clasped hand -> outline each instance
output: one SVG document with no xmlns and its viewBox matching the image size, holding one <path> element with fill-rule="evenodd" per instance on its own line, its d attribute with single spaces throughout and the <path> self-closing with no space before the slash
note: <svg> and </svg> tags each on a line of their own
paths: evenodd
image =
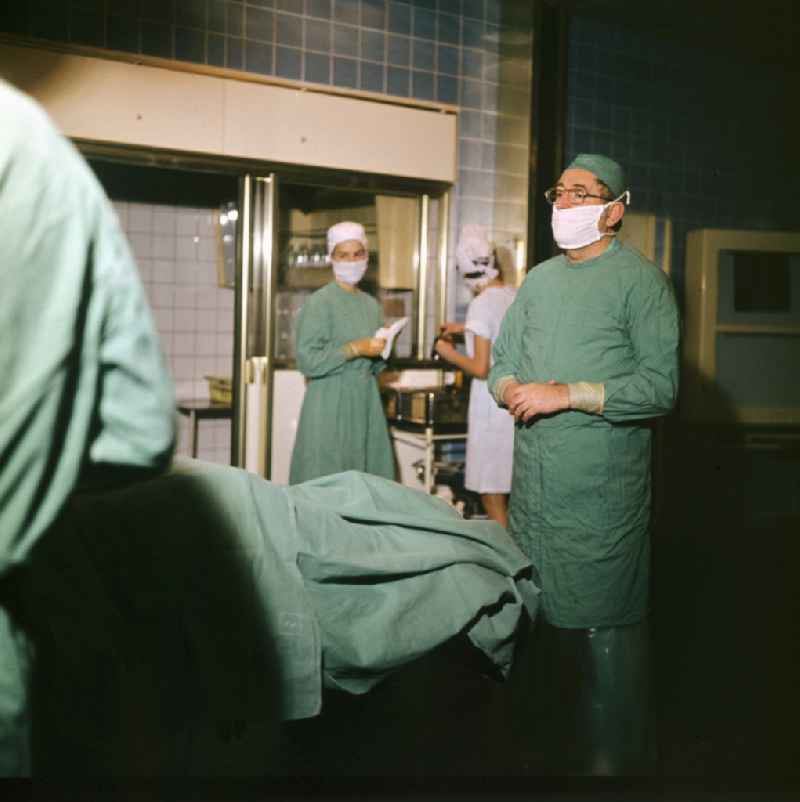
<svg viewBox="0 0 800 802">
<path fill-rule="evenodd" d="M 522 384 L 515 382 L 509 385 L 504 392 L 503 400 L 511 414 L 519 421 L 528 422 L 533 416 L 550 414 L 564 410 L 569 408 L 569 393 L 567 385 L 551 381 L 544 383 L 532 383 Z"/>
</svg>

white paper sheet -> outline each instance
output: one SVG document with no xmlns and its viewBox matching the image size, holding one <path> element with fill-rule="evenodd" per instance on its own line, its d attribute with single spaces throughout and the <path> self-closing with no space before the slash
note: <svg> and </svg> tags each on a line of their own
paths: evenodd
<svg viewBox="0 0 800 802">
<path fill-rule="evenodd" d="M 374 337 L 386 339 L 386 344 L 381 354 L 381 356 L 384 360 L 388 358 L 393 346 L 396 337 L 408 322 L 409 317 L 404 317 L 398 319 L 389 326 L 380 328 L 375 332 Z"/>
</svg>

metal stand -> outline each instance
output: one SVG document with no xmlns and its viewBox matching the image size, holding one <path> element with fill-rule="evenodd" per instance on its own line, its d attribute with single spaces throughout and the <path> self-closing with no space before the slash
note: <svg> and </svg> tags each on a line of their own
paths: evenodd
<svg viewBox="0 0 800 802">
<path fill-rule="evenodd" d="M 434 427 L 426 426 L 418 432 L 391 427 L 391 436 L 398 441 L 424 451 L 424 465 L 423 484 L 426 493 L 432 493 L 434 488 L 433 469 L 435 454 L 435 444 L 439 442 L 448 441 L 465 440 L 467 436 L 466 432 L 436 434 Z"/>
</svg>

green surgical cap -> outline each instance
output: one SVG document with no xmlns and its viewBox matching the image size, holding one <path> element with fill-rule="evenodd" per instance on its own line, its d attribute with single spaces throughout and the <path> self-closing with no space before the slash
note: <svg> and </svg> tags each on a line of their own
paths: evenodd
<svg viewBox="0 0 800 802">
<path fill-rule="evenodd" d="M 609 188 L 612 194 L 616 197 L 627 189 L 624 169 L 615 161 L 603 155 L 597 154 L 580 154 L 568 165 L 567 169 L 585 169 L 592 173 Z"/>
</svg>

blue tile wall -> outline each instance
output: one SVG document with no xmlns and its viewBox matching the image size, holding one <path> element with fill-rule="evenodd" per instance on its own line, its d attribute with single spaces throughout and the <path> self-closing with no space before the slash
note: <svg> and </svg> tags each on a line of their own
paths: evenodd
<svg viewBox="0 0 800 802">
<path fill-rule="evenodd" d="M 431 73 L 414 70 L 412 73 L 412 93 L 413 97 L 423 100 L 435 100 L 434 76 Z"/>
<path fill-rule="evenodd" d="M 244 35 L 251 39 L 260 39 L 264 34 L 264 29 L 272 22 L 272 15 L 260 9 L 247 7 L 237 3 L 226 3 L 225 8 L 225 29 L 228 34 L 239 36 Z"/>
<path fill-rule="evenodd" d="M 207 24 L 208 4 L 205 0 L 177 0 L 175 18 L 176 24 L 194 28 L 205 29 Z"/>
<path fill-rule="evenodd" d="M 436 16 L 434 12 L 429 11 L 418 7 L 413 9 L 413 36 L 421 38 L 436 39 Z"/>
<path fill-rule="evenodd" d="M 334 69 L 333 76 L 334 84 L 341 87 L 354 88 L 358 87 L 358 63 L 355 59 L 335 57 L 334 60 Z"/>
<path fill-rule="evenodd" d="M 314 19 L 307 19 L 305 22 L 305 49 L 308 50 L 329 53 L 331 50 L 332 34 L 332 27 L 329 21 L 318 20 Z"/>
<path fill-rule="evenodd" d="M 387 73 L 387 93 L 391 95 L 406 97 L 409 95 L 410 70 L 389 66 Z"/>
<path fill-rule="evenodd" d="M 384 62 L 386 57 L 386 34 L 382 31 L 375 31 L 362 29 L 361 34 L 361 58 L 369 61 L 378 62 Z"/>
<path fill-rule="evenodd" d="M 297 49 L 280 46 L 276 48 L 276 74 L 284 78 L 298 80 L 302 79 L 302 55 L 301 51 Z"/>
<path fill-rule="evenodd" d="M 384 70 L 382 65 L 368 62 L 361 62 L 361 88 L 365 90 L 380 93 L 385 92 L 384 79 Z"/>
<path fill-rule="evenodd" d="M 358 28 L 350 26 L 340 25 L 336 24 L 333 28 L 333 50 L 336 55 L 358 57 L 359 36 L 358 38 Z"/>
<path fill-rule="evenodd" d="M 491 113 L 497 110 L 498 83 L 496 45 L 506 9 L 525 2 L 493 0 L 112 0 L 17 0 L 0 11 L 0 30 L 57 41 L 73 42 L 282 76 L 295 75 L 301 80 L 325 81 L 351 88 L 367 88 L 404 97 L 412 96 L 459 104 Z M 318 57 L 318 53 L 345 59 L 336 70 L 333 62 Z M 519 18 L 519 9 L 508 13 L 511 20 Z"/>
<path fill-rule="evenodd" d="M 454 105 L 458 103 L 459 87 L 459 83 L 457 78 L 447 75 L 442 74 L 437 77 L 437 89 L 436 100 L 440 102 Z"/>
<path fill-rule="evenodd" d="M 461 22 L 459 17 L 453 14 L 439 13 L 437 17 L 437 32 L 439 41 L 454 45 L 460 44 L 461 36 Z"/>
<path fill-rule="evenodd" d="M 451 46 L 439 44 L 437 47 L 437 66 L 439 73 L 444 73 L 450 75 L 459 75 L 459 49 Z"/>
<path fill-rule="evenodd" d="M 372 28 L 380 30 L 384 30 L 386 25 L 386 16 L 387 0 L 362 0 L 361 9 L 361 25 L 366 28 Z"/>
<path fill-rule="evenodd" d="M 411 31 L 411 8 L 409 4 L 400 2 L 396 2 L 393 0 L 389 0 L 390 3 L 388 11 L 388 28 L 390 32 L 398 34 L 409 35 Z"/>
<path fill-rule="evenodd" d="M 305 53 L 305 67 L 304 80 L 311 83 L 331 84 L 331 59 L 328 55 L 324 55 L 315 53 Z"/>
<path fill-rule="evenodd" d="M 334 10 L 333 14 L 335 19 L 340 22 L 358 26 L 360 23 L 360 4 L 359 0 L 334 0 Z"/>
<path fill-rule="evenodd" d="M 244 69 L 244 43 L 242 39 L 231 37 L 227 37 L 226 42 L 226 67 L 233 69 Z"/>
<path fill-rule="evenodd" d="M 175 29 L 175 56 L 181 60 L 204 64 L 207 60 L 206 45 L 206 35 L 202 30 L 177 27 Z"/>
<path fill-rule="evenodd" d="M 275 18 L 273 13 L 262 9 L 246 7 L 244 18 L 244 31 L 241 27 L 241 11 L 232 4 L 229 8 L 229 19 L 228 32 L 236 36 L 243 32 L 246 39 L 272 43 L 275 31 Z M 276 42 L 283 44 L 279 35 Z"/>
<path fill-rule="evenodd" d="M 207 12 L 207 26 L 209 31 L 224 33 L 226 32 L 226 22 L 227 10 L 224 0 L 209 0 Z"/>
<path fill-rule="evenodd" d="M 225 37 L 217 34 L 209 33 L 207 36 L 207 59 L 209 64 L 213 66 L 225 67 Z"/>
<path fill-rule="evenodd" d="M 247 39 L 245 43 L 244 51 L 245 55 L 244 65 L 249 72 L 268 74 L 273 73 L 272 60 L 273 62 L 273 50 L 272 46 Z"/>
<path fill-rule="evenodd" d="M 308 15 L 313 17 L 317 17 L 325 19 L 330 19 L 332 15 L 332 0 L 306 0 L 305 10 Z"/>
<path fill-rule="evenodd" d="M 281 46 L 292 47 L 303 47 L 303 21 L 302 17 L 290 14 L 278 13 L 276 16 L 276 44 Z"/>
<path fill-rule="evenodd" d="M 569 36 L 568 108 L 566 161 L 583 151 L 604 152 L 619 160 L 626 169 L 632 196 L 631 208 L 673 219 L 672 272 L 679 298 L 683 300 L 686 234 L 692 229 L 708 227 L 768 229 L 796 229 L 800 224 L 799 205 L 778 203 L 758 190 L 778 177 L 795 186 L 800 178 L 800 165 L 788 156 L 790 147 L 783 138 L 788 79 L 780 68 L 768 64 L 742 63 L 712 49 L 688 48 L 648 35 L 611 27 L 598 20 L 578 17 L 572 20 Z"/>
<path fill-rule="evenodd" d="M 411 40 L 407 37 L 388 35 L 388 63 L 394 66 L 408 66 L 410 62 L 410 50 Z"/>
<path fill-rule="evenodd" d="M 163 23 L 146 20 L 141 21 L 141 47 L 142 53 L 153 56 L 168 58 L 172 56 L 174 51 L 173 31 L 171 26 Z"/>
<path fill-rule="evenodd" d="M 286 78 L 407 98 L 451 104 L 459 107 L 460 180 L 455 187 L 451 220 L 451 237 L 462 223 L 483 223 L 491 228 L 499 217 L 513 221 L 515 236 L 524 232 L 525 191 L 499 197 L 517 179 L 527 177 L 527 124 L 529 82 L 525 72 L 502 85 L 500 43 L 505 34 L 531 33 L 531 5 L 529 0 L 18 0 L 0 4 L 0 31 L 64 42 L 73 42 Z M 636 133 L 636 116 L 628 109 L 597 112 L 592 96 L 607 82 L 609 91 L 616 91 L 613 72 L 593 75 L 591 84 L 580 82 L 581 120 L 598 113 L 597 122 L 585 130 L 571 111 L 572 139 L 593 145 L 615 125 L 632 135 Z M 517 138 L 512 144 L 521 152 L 509 161 L 506 141 L 512 128 Z M 670 130 L 669 147 L 678 135 Z M 681 192 L 682 185 L 661 192 Z"/>
<path fill-rule="evenodd" d="M 412 65 L 415 70 L 420 70 L 430 73 L 434 72 L 435 48 L 434 41 L 414 40 L 412 58 Z"/>
</svg>

